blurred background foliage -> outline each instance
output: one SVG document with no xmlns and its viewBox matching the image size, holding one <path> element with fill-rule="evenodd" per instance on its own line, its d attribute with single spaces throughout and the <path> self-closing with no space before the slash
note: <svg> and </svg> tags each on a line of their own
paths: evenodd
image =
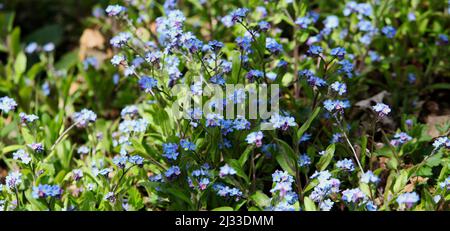
<svg viewBox="0 0 450 231">
<path fill-rule="evenodd" d="M 70 50 L 78 46 L 78 42 L 84 28 L 86 17 L 92 15 L 92 10 L 94 5 L 99 4 L 105 5 L 109 1 L 101 0 L 7 0 L 3 5 L 4 11 L 15 12 L 14 19 L 14 24 L 20 26 L 22 40 L 24 43 L 35 42 L 42 44 L 52 42 L 58 47 L 57 51 L 57 55 L 61 55 Z"/>
</svg>

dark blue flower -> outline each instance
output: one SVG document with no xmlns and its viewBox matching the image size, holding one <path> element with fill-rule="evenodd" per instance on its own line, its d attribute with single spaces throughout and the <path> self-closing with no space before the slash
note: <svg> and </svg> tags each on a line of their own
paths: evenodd
<svg viewBox="0 0 450 231">
<path fill-rule="evenodd" d="M 148 93 L 152 92 L 152 89 L 157 86 L 158 82 L 157 80 L 151 77 L 145 76 L 143 76 L 139 81 L 139 85 L 143 91 L 144 90 L 147 94 Z"/>
<path fill-rule="evenodd" d="M 176 160 L 179 154 L 178 151 L 178 145 L 174 143 L 166 143 L 164 144 L 163 145 L 163 156 L 169 159 Z"/>
<path fill-rule="evenodd" d="M 282 52 L 283 50 L 283 49 L 282 45 L 278 43 L 275 39 L 269 37 L 267 38 L 266 39 L 266 49 L 270 51 L 273 54 L 278 54 Z"/>
<path fill-rule="evenodd" d="M 307 52 L 308 55 L 314 57 L 319 56 L 323 51 L 323 49 L 319 46 L 311 45 L 313 46 L 310 46 Z"/>
<path fill-rule="evenodd" d="M 394 38 L 396 34 L 396 29 L 394 27 L 390 26 L 386 26 L 382 28 L 381 32 L 388 38 Z"/>
<path fill-rule="evenodd" d="M 181 139 L 183 140 L 180 140 L 180 145 L 184 150 L 189 151 L 187 150 L 194 151 L 196 149 L 196 145 L 193 143 L 185 139 Z"/>
<path fill-rule="evenodd" d="M 330 52 L 330 54 L 340 60 L 344 59 L 344 57 L 346 53 L 346 52 L 345 48 L 339 47 L 335 47 L 337 48 L 333 48 Z"/>
</svg>

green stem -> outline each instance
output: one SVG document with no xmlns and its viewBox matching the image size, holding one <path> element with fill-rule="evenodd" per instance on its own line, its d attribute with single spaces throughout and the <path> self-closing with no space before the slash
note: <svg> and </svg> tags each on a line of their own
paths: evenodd
<svg viewBox="0 0 450 231">
<path fill-rule="evenodd" d="M 346 133 L 343 128 L 341 123 L 335 113 L 334 117 L 341 131 L 344 136 L 344 138 L 349 146 L 354 155 L 356 161 L 358 165 L 358 166 L 363 174 L 365 173 L 357 155 L 356 151 L 355 150 Z"/>
<path fill-rule="evenodd" d="M 74 127 L 78 124 L 79 124 L 79 120 L 78 122 L 74 123 L 65 130 L 58 138 L 55 142 L 50 149 L 50 152 L 53 151 L 57 144 L 59 144 L 67 133 Z"/>
</svg>

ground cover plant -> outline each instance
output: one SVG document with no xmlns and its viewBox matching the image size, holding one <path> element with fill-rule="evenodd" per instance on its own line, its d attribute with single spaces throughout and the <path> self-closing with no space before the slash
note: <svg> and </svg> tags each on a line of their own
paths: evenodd
<svg viewBox="0 0 450 231">
<path fill-rule="evenodd" d="M 450 1 L 390 0 L 354 1 L 262 1 L 174 0 L 160 1 L 129 0 L 124 1 L 100 2 L 92 7 L 91 16 L 82 18 L 79 42 L 62 43 L 64 30 L 57 26 L 47 25 L 25 35 L 21 33 L 21 25 L 14 21 L 21 12 L 3 4 L 0 16 L 0 211 L 144 210 L 287 211 L 399 211 L 449 210 L 450 168 L 449 51 Z M 279 110 L 267 117 L 252 116 L 249 108 L 256 106 L 278 106 Z M 244 115 L 230 117 L 220 108 L 248 108 Z M 183 96 L 195 102 L 181 117 L 176 114 L 186 105 Z M 251 99 L 254 90 L 260 95 L 272 93 L 272 98 Z M 226 89 L 238 86 L 257 86 L 253 89 Z M 258 88 L 268 86 L 267 93 Z M 224 95 L 212 94 L 226 90 Z"/>
</svg>

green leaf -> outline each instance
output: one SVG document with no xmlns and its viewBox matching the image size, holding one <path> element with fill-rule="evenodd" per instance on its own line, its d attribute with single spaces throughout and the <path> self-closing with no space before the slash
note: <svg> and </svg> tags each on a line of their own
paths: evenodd
<svg viewBox="0 0 450 231">
<path fill-rule="evenodd" d="M 74 50 L 74 51 L 67 53 L 63 56 L 61 58 L 55 65 L 55 68 L 59 70 L 63 70 L 61 69 L 67 70 L 75 66 L 79 61 L 78 50 Z"/>
<path fill-rule="evenodd" d="M 433 175 L 432 170 L 432 168 L 427 166 L 425 166 L 421 167 L 417 172 L 417 175 L 422 176 L 431 176 Z"/>
<path fill-rule="evenodd" d="M 15 151 L 21 148 L 23 148 L 23 145 L 9 145 L 11 146 L 7 146 L 2 149 L 1 153 L 7 153 Z"/>
<path fill-rule="evenodd" d="M 283 169 L 283 170 L 288 171 L 289 174 L 294 175 L 296 174 L 295 168 L 296 164 L 295 163 L 297 157 L 294 151 L 285 141 L 278 139 L 274 139 L 280 146 L 280 152 L 276 153 L 275 157 L 277 161 Z"/>
<path fill-rule="evenodd" d="M 51 24 L 53 25 L 49 25 L 42 27 L 41 27 L 34 31 L 25 38 L 26 42 L 35 42 L 39 44 L 45 44 L 51 42 L 55 44 L 55 46 L 59 44 L 61 42 L 64 30 L 64 29 L 61 25 L 57 24 Z"/>
<path fill-rule="evenodd" d="M 0 37 L 6 37 L 8 33 L 12 30 L 15 16 L 15 12 L 9 12 L 3 11 L 1 12 L 0 13 Z"/>
<path fill-rule="evenodd" d="M 307 187 L 305 187 L 303 192 L 305 193 L 311 190 L 316 186 L 317 186 L 319 182 L 318 181 L 317 179 L 314 179 L 310 181 L 306 186 Z"/>
<path fill-rule="evenodd" d="M 408 172 L 405 170 L 401 170 L 400 174 L 397 178 L 393 187 L 394 194 L 395 193 L 397 193 L 401 191 L 405 186 L 408 180 Z"/>
<path fill-rule="evenodd" d="M 43 170 L 43 173 L 39 176 L 45 176 L 43 175 L 49 176 L 53 176 L 55 173 L 55 168 L 53 164 L 51 164 L 40 162 L 37 169 L 42 170 Z"/>
<path fill-rule="evenodd" d="M 304 124 L 298 129 L 297 134 L 297 142 L 300 142 L 300 140 L 303 135 L 309 128 L 313 120 L 316 118 L 320 111 L 320 107 L 319 107 L 314 110 L 314 111 Z"/>
<path fill-rule="evenodd" d="M 91 211 L 95 210 L 96 200 L 94 193 L 90 191 L 85 191 L 87 192 L 83 193 L 83 196 L 80 201 L 80 210 L 83 211 Z"/>
<path fill-rule="evenodd" d="M 325 170 L 330 163 L 333 158 L 335 151 L 335 144 L 330 144 L 327 148 L 324 155 L 322 156 L 321 157 L 316 165 L 316 166 L 319 172 Z"/>
<path fill-rule="evenodd" d="M 191 200 L 187 195 L 183 193 L 179 187 L 175 188 L 176 187 L 166 187 L 167 192 L 171 194 L 177 198 L 182 200 L 189 204 L 190 205 L 192 205 L 192 201 Z"/>
<path fill-rule="evenodd" d="M 27 71 L 26 76 L 31 79 L 34 79 L 38 73 L 39 73 L 44 70 L 44 64 L 42 63 L 37 63 L 35 64 Z"/>
<path fill-rule="evenodd" d="M 316 205 L 315 204 L 310 198 L 306 196 L 305 198 L 304 196 L 304 201 L 305 211 L 317 211 Z"/>
<path fill-rule="evenodd" d="M 144 207 L 144 204 L 143 199 L 140 192 L 139 192 L 137 188 L 133 187 L 131 187 L 128 191 L 129 198 L 128 199 L 129 202 L 135 210 L 138 210 Z"/>
<path fill-rule="evenodd" d="M 25 196 L 28 202 L 29 201 L 31 203 L 33 210 L 38 211 L 38 210 L 43 211 L 47 210 L 48 209 L 46 205 L 33 197 L 31 191 L 32 190 L 29 190 L 25 192 Z"/>
<path fill-rule="evenodd" d="M 274 138 L 275 142 L 276 140 L 279 145 L 280 143 L 280 146 L 283 152 L 284 153 L 288 155 L 288 157 L 294 160 L 297 159 L 297 156 L 291 146 L 284 141 L 280 139 L 276 138 Z"/>
<path fill-rule="evenodd" d="M 432 84 L 426 87 L 422 90 L 435 90 L 437 89 L 450 90 L 450 83 L 435 83 L 437 84 Z"/>
<path fill-rule="evenodd" d="M 244 166 L 248 159 L 250 155 L 254 148 L 254 146 L 253 145 L 249 145 L 244 151 L 242 155 L 240 157 L 238 161 L 239 161 L 239 165 L 242 167 Z"/>
<path fill-rule="evenodd" d="M 240 54 L 239 52 L 235 51 L 232 56 L 232 68 L 231 83 L 238 83 L 239 75 L 239 69 L 241 69 L 241 73 L 242 75 L 242 70 L 243 68 L 241 67 Z"/>
<path fill-rule="evenodd" d="M 16 27 L 11 33 L 9 38 L 10 38 L 9 48 L 11 53 L 10 53 L 12 57 L 16 57 L 19 53 L 21 48 L 20 45 L 20 36 L 21 32 L 19 27 Z"/>
<path fill-rule="evenodd" d="M 363 166 L 365 165 L 366 161 L 367 142 L 368 142 L 367 136 L 363 135 L 361 138 L 361 155 L 360 155 L 362 160 L 361 161 Z"/>
<path fill-rule="evenodd" d="M 275 156 L 275 158 L 283 170 L 288 172 L 289 174 L 294 175 L 296 174 L 295 168 L 294 167 L 290 160 L 286 159 L 286 155 L 284 155 L 277 153 Z"/>
<path fill-rule="evenodd" d="M 232 159 L 231 159 L 227 161 L 230 166 L 235 170 L 236 170 L 236 175 L 243 178 L 247 183 L 251 181 L 249 179 L 248 177 L 243 170 L 238 160 Z"/>
<path fill-rule="evenodd" d="M 14 64 L 15 78 L 15 83 L 18 83 L 20 78 L 25 71 L 26 70 L 27 60 L 26 55 L 22 52 L 20 52 L 17 56 Z"/>
<path fill-rule="evenodd" d="M 261 191 L 257 191 L 252 195 L 250 196 L 250 200 L 251 198 L 256 204 L 258 206 L 261 208 L 265 208 L 269 206 L 270 206 L 270 198 L 265 194 Z"/>
<path fill-rule="evenodd" d="M 225 206 L 224 207 L 220 207 L 212 209 L 211 211 L 233 211 L 235 210 L 231 207 Z"/>
<path fill-rule="evenodd" d="M 430 167 L 434 167 L 440 165 L 440 164 L 442 161 L 442 154 L 443 156 L 442 152 L 440 152 L 430 157 L 426 160 L 426 165 Z"/>
<path fill-rule="evenodd" d="M 28 128 L 24 127 L 22 127 L 21 130 L 22 135 L 25 141 L 25 142 L 29 144 L 34 143 L 34 136 L 32 135 L 31 134 Z"/>
</svg>

